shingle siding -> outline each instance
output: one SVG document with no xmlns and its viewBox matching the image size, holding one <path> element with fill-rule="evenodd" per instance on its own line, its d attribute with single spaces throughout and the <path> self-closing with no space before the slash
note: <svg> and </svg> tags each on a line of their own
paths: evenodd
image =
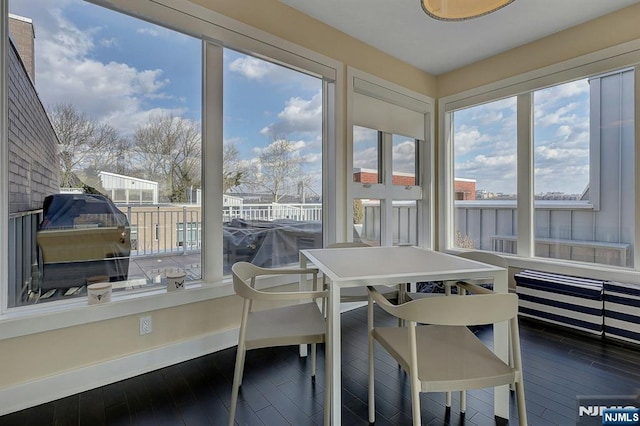
<svg viewBox="0 0 640 426">
<path fill-rule="evenodd" d="M 59 191 L 59 174 L 58 141 L 51 123 L 13 43 L 10 43 L 9 56 L 8 100 L 9 106 L 8 122 L 9 162 L 9 212 L 14 213 L 27 211 L 41 208 L 45 196 Z"/>
</svg>

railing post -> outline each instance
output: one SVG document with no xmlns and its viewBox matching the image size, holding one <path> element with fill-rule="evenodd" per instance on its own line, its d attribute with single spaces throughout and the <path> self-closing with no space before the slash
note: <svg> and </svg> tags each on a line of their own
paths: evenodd
<svg viewBox="0 0 640 426">
<path fill-rule="evenodd" d="M 187 255 L 187 207 L 183 205 L 183 255 Z"/>
</svg>

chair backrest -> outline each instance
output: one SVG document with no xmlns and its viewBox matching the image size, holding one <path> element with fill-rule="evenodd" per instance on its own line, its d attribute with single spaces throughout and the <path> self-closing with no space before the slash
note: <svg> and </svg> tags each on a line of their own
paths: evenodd
<svg viewBox="0 0 640 426">
<path fill-rule="evenodd" d="M 255 277 L 261 274 L 261 268 L 258 267 L 248 262 L 237 262 L 232 265 L 233 283 L 234 291 L 241 297 L 250 299 L 259 298 L 258 291 L 254 289 L 255 281 Z"/>
<path fill-rule="evenodd" d="M 363 243 L 365 242 L 359 241 L 356 241 L 352 242 L 342 242 L 330 244 L 325 248 L 346 248 L 365 247 L 370 247 L 370 245 Z"/>
<path fill-rule="evenodd" d="M 264 275 L 290 275 L 313 274 L 314 289 L 316 286 L 318 269 L 314 268 L 301 269 L 299 268 L 265 268 L 257 266 L 248 262 L 241 261 L 234 263 L 232 267 L 233 283 L 233 288 L 237 295 L 246 299 L 257 300 L 289 300 L 314 299 L 328 296 L 326 291 L 286 291 L 282 292 L 274 291 L 270 291 L 266 292 L 255 289 L 255 278 Z"/>
<path fill-rule="evenodd" d="M 379 306 L 391 314 L 404 320 L 436 325 L 468 326 L 492 324 L 512 319 L 518 315 L 518 295 L 505 293 L 479 294 L 468 297 L 443 297 L 418 299 L 399 305 L 393 305 L 373 287 L 369 287 L 370 294 Z"/>
<path fill-rule="evenodd" d="M 483 251 L 468 251 L 459 253 L 458 256 L 471 260 L 473 260 L 508 269 L 508 264 L 507 260 L 503 257 L 497 254 L 489 252 Z"/>
</svg>

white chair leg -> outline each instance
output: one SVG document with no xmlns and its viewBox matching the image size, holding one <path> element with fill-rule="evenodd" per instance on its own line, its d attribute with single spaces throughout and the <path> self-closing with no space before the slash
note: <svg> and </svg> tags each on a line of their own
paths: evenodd
<svg viewBox="0 0 640 426">
<path fill-rule="evenodd" d="M 452 401 L 452 396 L 451 392 L 446 392 L 445 401 L 445 406 L 450 409 Z"/>
<path fill-rule="evenodd" d="M 228 425 L 231 426 L 235 425 L 235 417 L 239 390 L 242 379 L 245 355 L 247 351 L 239 345 L 237 351 L 232 391 L 229 413 L 229 420 Z"/>
<path fill-rule="evenodd" d="M 311 345 L 311 361 L 312 377 L 315 377 L 316 375 L 316 344 L 314 343 L 312 344 Z"/>
<path fill-rule="evenodd" d="M 331 399 L 330 397 L 331 393 L 331 389 L 332 381 L 330 367 L 330 355 L 328 333 L 327 329 L 327 339 L 325 339 L 325 384 L 324 407 L 324 426 L 330 426 L 331 418 L 330 420 Z"/>
<path fill-rule="evenodd" d="M 524 388 L 522 380 L 515 383 L 516 392 L 518 409 L 519 423 L 520 426 L 527 426 L 527 417 L 525 401 Z"/>
<path fill-rule="evenodd" d="M 369 296 L 368 307 L 367 327 L 368 339 L 368 411 L 369 423 L 375 423 L 375 404 L 374 373 L 374 341 L 372 331 L 374 322 L 373 307 L 373 301 Z"/>
<path fill-rule="evenodd" d="M 419 397 L 420 391 L 418 378 L 411 378 L 412 409 L 413 426 L 421 426 L 420 401 Z"/>
<path fill-rule="evenodd" d="M 460 411 L 461 413 L 465 413 L 466 411 L 466 391 L 460 391 Z"/>
</svg>

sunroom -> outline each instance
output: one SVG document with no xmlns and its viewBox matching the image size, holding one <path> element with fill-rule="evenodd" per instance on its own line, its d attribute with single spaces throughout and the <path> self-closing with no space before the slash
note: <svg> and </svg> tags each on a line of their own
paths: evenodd
<svg viewBox="0 0 640 426">
<path fill-rule="evenodd" d="M 359 241 L 375 246 L 413 246 L 453 254 L 474 250 L 498 253 L 508 261 L 509 290 L 516 293 L 526 271 L 558 277 L 577 277 L 625 289 L 633 303 L 640 300 L 640 205 L 635 186 L 640 180 L 639 120 L 640 6 L 637 1 L 587 2 L 579 14 L 568 4 L 533 5 L 518 0 L 488 15 L 467 21 L 441 22 L 425 14 L 419 2 L 332 2 L 315 6 L 299 0 L 223 1 L 205 0 L 74 0 L 59 3 L 40 0 L 0 0 L 2 8 L 0 193 L 0 413 L 8 422 L 23 410 L 197 360 L 218 355 L 233 370 L 229 355 L 237 343 L 242 300 L 233 293 L 230 266 L 242 260 L 267 268 L 298 265 L 299 251 L 324 247 L 336 242 Z M 629 359 L 639 355 L 640 329 L 636 307 L 626 314 L 622 332 L 607 332 L 605 315 L 598 336 L 549 317 L 526 323 L 525 339 L 567 339 L 574 349 L 593 344 L 605 355 L 624 359 L 600 370 L 623 371 L 635 380 Z M 366 307 L 342 304 L 344 335 L 357 341 L 365 335 Z M 601 391 L 567 384 L 573 402 L 579 394 L 634 393 L 626 379 L 603 373 L 599 383 L 620 379 L 621 385 Z M 350 388 L 343 397 L 342 418 L 365 422 L 359 393 Z M 551 410 L 530 408 L 536 421 L 558 425 L 575 414 L 563 404 Z M 278 421 L 297 423 L 268 398 L 252 407 L 247 394 L 247 410 L 268 425 L 270 407 L 279 412 Z M 471 397 L 467 421 L 485 423 L 493 402 Z M 110 302 L 89 305 L 90 283 L 110 281 Z M 265 362 L 299 363 L 306 370 L 306 359 L 293 353 L 264 352 Z M 103 211 L 87 207 L 102 194 L 122 219 L 110 223 Z M 322 379 L 308 415 L 310 423 L 322 423 Z M 167 279 L 177 271 L 185 276 L 184 290 L 168 292 Z M 436 39 L 405 38 L 412 25 L 425 26 Z M 264 288 L 298 284 L 283 275 L 261 281 Z M 343 386 L 361 377 L 344 364 Z M 72 214 L 72 205 L 86 209 L 68 224 L 54 225 Z M 360 351 L 347 344 L 342 357 L 358 358 Z M 64 195 L 66 207 L 46 201 L 53 194 Z M 409 410 L 389 422 L 402 425 Z M 223 397 L 216 417 L 229 406 Z"/>
</svg>

